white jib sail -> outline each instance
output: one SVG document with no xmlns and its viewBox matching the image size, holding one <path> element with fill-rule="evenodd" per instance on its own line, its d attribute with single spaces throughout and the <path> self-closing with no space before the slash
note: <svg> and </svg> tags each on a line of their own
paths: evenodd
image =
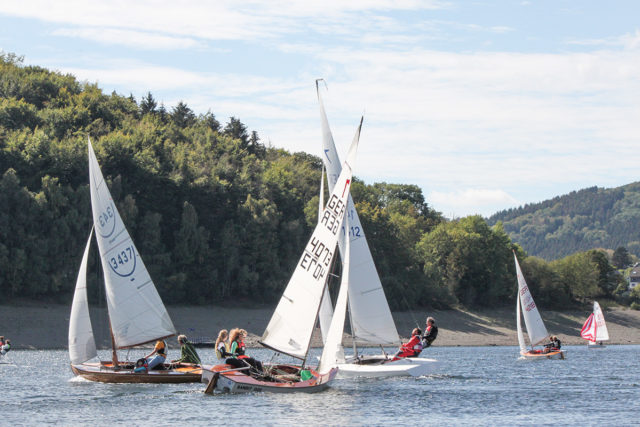
<svg viewBox="0 0 640 427">
<path fill-rule="evenodd" d="M 70 359 L 72 364 L 80 364 L 97 356 L 96 347 L 89 313 L 86 286 L 88 256 L 93 232 L 92 227 L 82 259 L 77 279 L 72 305 L 69 325 L 68 342 Z"/>
<path fill-rule="evenodd" d="M 344 350 L 342 344 L 342 340 L 345 322 L 348 298 L 349 276 L 350 253 L 350 241 L 347 237 L 346 241 L 343 266 L 343 273 L 334 313 L 327 336 L 318 368 L 318 372 L 321 374 L 328 372 L 331 368 L 337 364 L 345 362 Z M 348 218 L 346 222 L 348 225 Z"/>
<path fill-rule="evenodd" d="M 523 333 L 521 322 L 520 298 L 520 296 L 519 292 L 518 292 L 516 304 L 517 304 L 517 333 L 519 346 L 521 351 L 526 351 L 526 345 Z"/>
<path fill-rule="evenodd" d="M 535 346 L 548 338 L 549 335 L 533 299 L 520 268 L 516 255 L 514 254 L 518 285 L 518 294 L 521 304 L 526 328 L 531 346 Z"/>
<path fill-rule="evenodd" d="M 323 344 L 325 344 L 327 336 L 333 315 L 333 310 L 328 285 L 328 279 L 325 283 L 325 288 L 323 295 L 319 316 L 319 320 Z M 321 218 L 324 207 L 324 165 L 323 167 L 321 177 L 318 218 Z"/>
<path fill-rule="evenodd" d="M 597 326 L 596 329 L 596 341 L 604 341 L 609 340 L 609 336 L 603 313 L 598 303 L 599 302 L 594 302 L 593 314 L 595 318 L 595 322 Z"/>
<path fill-rule="evenodd" d="M 135 246 L 120 217 L 99 167 L 95 154 L 89 140 L 88 147 L 89 155 L 90 189 L 95 230 L 104 274 L 107 302 L 111 327 L 117 348 L 123 348 L 137 345 L 174 335 L 176 331 L 163 303 Z"/>
<path fill-rule="evenodd" d="M 382 345 L 400 345 L 400 339 L 373 259 L 351 195 L 349 195 L 347 214 L 349 218 L 348 234 L 351 238 L 351 254 L 349 288 L 349 305 L 352 334 L 357 344 Z M 323 151 L 322 158 L 327 171 L 327 178 L 330 192 L 334 187 L 341 170 L 340 162 L 331 132 L 317 82 L 316 82 L 320 111 L 323 140 Z M 344 255 L 344 231 L 339 242 L 340 252 Z"/>
<path fill-rule="evenodd" d="M 261 344 L 286 354 L 303 359 L 305 358 L 320 307 L 321 299 L 337 245 L 340 228 L 346 211 L 346 205 L 352 178 L 352 169 L 355 159 L 360 132 L 358 128 L 341 174 L 313 233 L 305 248 L 289 282 L 263 335 Z"/>
</svg>

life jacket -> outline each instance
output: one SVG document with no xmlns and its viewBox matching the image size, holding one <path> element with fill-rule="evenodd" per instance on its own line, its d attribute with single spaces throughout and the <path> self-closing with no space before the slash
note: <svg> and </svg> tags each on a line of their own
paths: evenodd
<svg viewBox="0 0 640 427">
<path fill-rule="evenodd" d="M 421 344 L 419 335 L 414 335 L 408 342 L 402 345 L 402 351 L 399 357 L 413 357 L 418 356 L 421 352 L 423 348 L 422 344 Z"/>
<path fill-rule="evenodd" d="M 167 345 L 165 341 L 164 340 L 161 340 L 157 341 L 154 348 L 158 354 L 164 357 L 166 357 L 167 351 Z"/>
<path fill-rule="evenodd" d="M 243 341 L 241 341 L 238 343 L 238 347 L 237 351 L 238 355 L 237 357 L 240 359 L 245 359 L 249 357 L 245 353 L 246 349 L 245 345 Z"/>
</svg>

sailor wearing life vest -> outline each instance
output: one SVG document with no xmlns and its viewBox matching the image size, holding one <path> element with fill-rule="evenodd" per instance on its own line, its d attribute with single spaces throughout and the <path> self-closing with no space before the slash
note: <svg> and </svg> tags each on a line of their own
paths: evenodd
<svg viewBox="0 0 640 427">
<path fill-rule="evenodd" d="M 158 340 L 155 345 L 153 351 L 144 358 L 147 360 L 147 369 L 150 370 L 154 369 L 157 366 L 161 364 L 166 360 L 167 350 L 167 346 L 165 340 Z"/>
<path fill-rule="evenodd" d="M 406 343 L 401 345 L 399 351 L 395 354 L 394 361 L 401 358 L 412 357 L 417 357 L 421 352 L 423 348 L 421 341 L 421 337 L 422 331 L 418 328 L 413 329 L 411 339 Z"/>
</svg>

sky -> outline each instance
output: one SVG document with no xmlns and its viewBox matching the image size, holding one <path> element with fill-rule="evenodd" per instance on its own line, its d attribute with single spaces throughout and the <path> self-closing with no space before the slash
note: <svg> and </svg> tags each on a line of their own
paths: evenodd
<svg viewBox="0 0 640 427">
<path fill-rule="evenodd" d="M 640 2 L 633 0 L 450 1 L 440 0 L 208 1 L 94 0 L 1 0 L 0 5 L 0 51 L 24 56 L 24 63 L 72 74 L 82 81 L 98 84 L 106 93 L 132 94 L 138 100 L 149 92 L 169 110 L 182 100 L 198 114 L 210 111 L 224 125 L 233 115 L 258 134 L 265 145 L 321 155 L 321 133 L 315 79 L 324 78 L 323 99 L 338 150 L 344 158 L 361 116 L 365 117 L 354 174 L 368 184 L 379 182 L 419 185 L 429 205 L 450 218 L 479 214 L 486 217 L 498 211 L 541 201 L 587 187 L 615 187 L 640 180 L 640 143 Z"/>
</svg>

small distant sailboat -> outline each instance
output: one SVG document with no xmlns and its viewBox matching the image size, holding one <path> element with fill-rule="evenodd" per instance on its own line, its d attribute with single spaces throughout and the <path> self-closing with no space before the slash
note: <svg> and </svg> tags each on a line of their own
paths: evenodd
<svg viewBox="0 0 640 427">
<path fill-rule="evenodd" d="M 516 310 L 517 322 L 517 331 L 521 357 L 525 359 L 533 360 L 546 359 L 565 359 L 566 355 L 566 351 L 559 349 L 550 351 L 535 349 L 535 346 L 549 339 L 549 335 L 528 287 L 521 270 L 516 256 L 514 251 L 514 257 L 516 269 L 518 285 L 517 306 Z M 527 349 L 521 323 L 521 307 L 531 348 Z"/>
<path fill-rule="evenodd" d="M 176 330 L 147 270 L 116 208 L 99 167 L 94 151 L 89 140 L 88 148 L 91 202 L 94 222 L 83 256 L 77 279 L 70 317 L 68 343 L 72 370 L 75 375 L 94 381 L 112 383 L 176 383 L 201 381 L 201 369 L 190 365 L 164 365 L 162 370 L 153 370 L 146 373 L 134 373 L 134 362 L 122 362 L 118 360 L 116 349 L 129 348 L 169 337 L 176 334 Z M 88 256 L 94 229 L 102 264 L 107 300 L 112 346 L 112 361 L 88 362 L 98 356 L 89 314 L 86 286 Z"/>
<path fill-rule="evenodd" d="M 587 319 L 584 324 L 581 331 L 581 337 L 588 340 L 588 348 L 593 349 L 598 349 L 607 347 L 602 342 L 609 340 L 609 336 L 603 313 L 597 301 L 594 301 L 593 312 Z"/>
<path fill-rule="evenodd" d="M 324 340 L 328 342 L 327 333 L 331 321 L 337 317 L 345 319 L 344 311 L 348 310 L 353 343 L 353 354 L 345 357 L 341 342 L 345 321 L 338 321 L 340 332 L 340 350 L 333 359 L 334 365 L 339 368 L 338 375 L 344 377 L 421 376 L 432 372 L 439 365 L 435 359 L 418 357 L 396 359 L 390 354 L 366 355 L 358 354 L 358 345 L 381 346 L 398 346 L 401 342 L 366 238 L 351 196 L 349 196 L 345 221 L 341 228 L 339 247 L 343 262 L 341 291 L 345 289 L 345 307 L 338 308 L 339 296 L 333 313 L 329 292 L 325 290 L 320 312 L 320 324 Z M 330 192 L 332 191 L 341 172 L 340 161 L 331 132 L 319 89 L 319 80 L 315 81 L 320 110 L 323 148 L 323 174 L 325 169 Z M 324 176 L 321 181 L 320 211 L 323 205 Z"/>
</svg>

